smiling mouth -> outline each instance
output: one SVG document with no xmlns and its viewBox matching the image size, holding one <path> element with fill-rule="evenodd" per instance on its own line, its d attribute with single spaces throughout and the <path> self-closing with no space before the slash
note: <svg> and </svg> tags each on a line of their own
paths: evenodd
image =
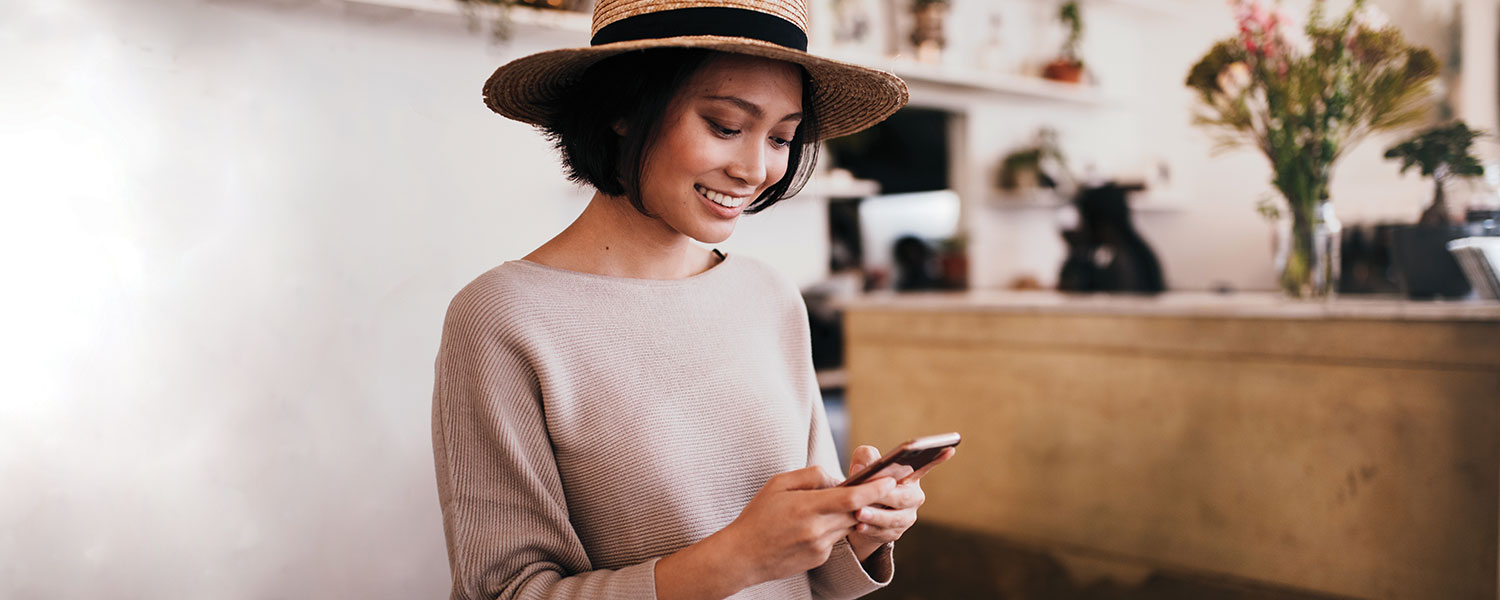
<svg viewBox="0 0 1500 600">
<path fill-rule="evenodd" d="M 731 196 L 708 189 L 700 185 L 695 185 L 694 189 L 711 201 L 722 206 L 729 208 L 737 208 L 743 204 L 748 198 Z"/>
</svg>

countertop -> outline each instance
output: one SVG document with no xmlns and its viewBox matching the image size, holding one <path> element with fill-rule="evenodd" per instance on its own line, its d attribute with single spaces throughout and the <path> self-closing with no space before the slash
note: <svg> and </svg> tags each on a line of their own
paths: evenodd
<svg viewBox="0 0 1500 600">
<path fill-rule="evenodd" d="M 1176 292 L 1154 296 L 1111 294 L 1067 294 L 1055 292 L 966 291 L 959 292 L 873 293 L 845 299 L 837 303 L 847 311 L 942 311 L 1119 316 L 1344 320 L 1467 321 L 1500 322 L 1500 302 L 1487 300 L 1416 301 L 1394 296 L 1342 296 L 1326 301 L 1295 300 L 1276 293 L 1238 293 Z"/>
</svg>

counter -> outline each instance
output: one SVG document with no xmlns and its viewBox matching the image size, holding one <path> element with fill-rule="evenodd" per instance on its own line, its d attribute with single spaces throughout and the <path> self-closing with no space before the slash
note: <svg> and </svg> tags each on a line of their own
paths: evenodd
<svg viewBox="0 0 1500 600">
<path fill-rule="evenodd" d="M 958 430 L 965 436 L 956 460 L 928 477 L 922 519 L 1044 548 L 1062 557 L 1138 570 L 1194 573 L 1321 593 L 1380 598 L 1496 598 L 1500 551 L 1500 304 L 1364 299 L 1305 302 L 1267 295 L 1170 294 L 1158 297 L 1071 296 L 1048 293 L 963 293 L 868 296 L 845 304 L 847 394 L 851 441 L 886 447 L 918 435 Z"/>
</svg>

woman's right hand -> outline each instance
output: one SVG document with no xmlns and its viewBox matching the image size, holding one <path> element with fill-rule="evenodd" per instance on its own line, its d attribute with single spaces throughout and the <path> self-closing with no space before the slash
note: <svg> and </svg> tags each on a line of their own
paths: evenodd
<svg viewBox="0 0 1500 600">
<path fill-rule="evenodd" d="M 820 566 L 827 561 L 835 544 L 851 532 L 858 523 L 855 512 L 874 503 L 895 487 L 896 483 L 892 477 L 879 478 L 857 486 L 835 487 L 839 483 L 819 467 L 812 466 L 772 476 L 735 520 L 721 532 L 748 571 L 749 585 L 792 576 Z"/>
</svg>

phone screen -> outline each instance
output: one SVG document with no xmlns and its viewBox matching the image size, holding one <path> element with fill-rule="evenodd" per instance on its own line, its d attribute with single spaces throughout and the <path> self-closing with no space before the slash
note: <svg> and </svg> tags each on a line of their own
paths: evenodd
<svg viewBox="0 0 1500 600">
<path fill-rule="evenodd" d="M 849 477 L 841 486 L 853 486 L 888 474 L 894 475 L 896 469 L 903 465 L 910 467 L 913 472 L 920 469 L 937 458 L 945 450 L 958 444 L 957 436 L 953 435 L 954 439 L 943 444 L 922 448 L 911 448 L 912 442 L 902 445 L 899 450 L 884 457 Z"/>
</svg>

